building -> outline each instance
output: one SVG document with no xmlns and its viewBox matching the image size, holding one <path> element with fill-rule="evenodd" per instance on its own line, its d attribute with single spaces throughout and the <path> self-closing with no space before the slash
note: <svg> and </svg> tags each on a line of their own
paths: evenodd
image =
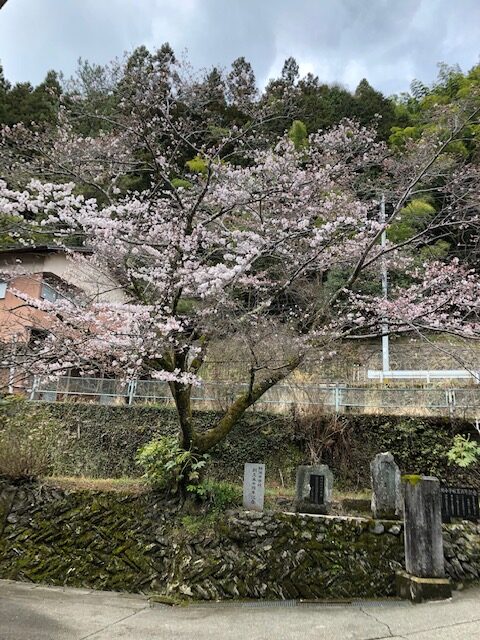
<svg viewBox="0 0 480 640">
<path fill-rule="evenodd" d="M 34 299 L 54 301 L 60 297 L 81 296 L 92 301 L 123 302 L 125 298 L 124 293 L 112 279 L 91 264 L 91 252 L 84 248 L 75 248 L 68 251 L 55 245 L 44 245 L 31 247 L 19 247 L 0 250 L 0 347 L 8 366 L 3 368 L 1 386 L 7 384 L 11 393 L 18 386 L 24 389 L 26 381 L 18 379 L 18 371 L 16 366 L 28 350 L 29 343 L 40 336 L 47 330 L 49 321 L 46 313 L 27 304 L 20 294 L 24 294 Z"/>
</svg>

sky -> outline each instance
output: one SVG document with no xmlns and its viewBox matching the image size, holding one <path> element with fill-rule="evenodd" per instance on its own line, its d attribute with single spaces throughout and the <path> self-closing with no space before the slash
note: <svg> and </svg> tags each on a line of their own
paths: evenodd
<svg viewBox="0 0 480 640">
<path fill-rule="evenodd" d="M 61 70 L 68 77 L 74 72 L 79 57 L 103 64 L 143 43 L 152 50 L 168 40 L 177 54 L 186 51 L 190 61 L 196 68 L 207 68 L 215 65 L 227 68 L 236 57 L 244 56 L 252 63 L 259 85 L 263 86 L 269 77 L 278 77 L 286 57 L 295 56 L 302 74 L 313 72 L 324 82 L 338 82 L 353 90 L 363 77 L 387 95 L 407 90 L 412 79 L 417 78 L 428 84 L 436 78 L 438 62 L 458 63 L 464 72 L 480 61 L 480 0 L 8 0 L 0 12 L 0 60 L 10 82 L 25 81 L 39 84 L 49 69 Z"/>
</svg>

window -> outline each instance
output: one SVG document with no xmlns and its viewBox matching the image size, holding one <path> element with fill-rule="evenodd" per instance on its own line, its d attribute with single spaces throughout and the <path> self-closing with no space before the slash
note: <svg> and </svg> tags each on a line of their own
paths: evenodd
<svg viewBox="0 0 480 640">
<path fill-rule="evenodd" d="M 55 302 L 60 295 L 58 294 L 56 290 L 51 287 L 51 286 L 44 282 L 43 284 L 42 282 L 41 294 L 41 298 L 51 302 Z"/>
<path fill-rule="evenodd" d="M 29 346 L 32 347 L 37 346 L 44 341 L 48 334 L 47 330 L 39 328 L 31 328 L 29 340 Z"/>
<path fill-rule="evenodd" d="M 0 281 L 0 299 L 6 298 L 5 297 L 6 295 L 7 283 L 3 281 Z"/>
</svg>

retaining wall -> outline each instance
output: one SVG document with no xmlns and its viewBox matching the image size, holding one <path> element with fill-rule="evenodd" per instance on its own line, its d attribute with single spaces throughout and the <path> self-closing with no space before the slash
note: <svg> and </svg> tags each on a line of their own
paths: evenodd
<svg viewBox="0 0 480 640">
<path fill-rule="evenodd" d="M 217 515 L 183 516 L 177 505 L 150 493 L 137 496 L 83 491 L 73 492 L 37 485 L 14 486 L 0 482 L 0 577 L 53 584 L 163 594 L 201 599 L 238 598 L 325 598 L 380 597 L 394 595 L 394 572 L 404 564 L 402 523 L 376 521 L 367 519 L 301 515 L 276 512 L 257 513 L 238 511 Z M 447 571 L 455 581 L 478 580 L 480 576 L 480 525 L 465 523 L 445 526 Z"/>
</svg>

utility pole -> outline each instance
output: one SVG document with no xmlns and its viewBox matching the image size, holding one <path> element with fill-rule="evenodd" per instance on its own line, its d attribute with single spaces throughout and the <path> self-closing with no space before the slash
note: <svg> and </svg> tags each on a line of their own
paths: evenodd
<svg viewBox="0 0 480 640">
<path fill-rule="evenodd" d="M 11 361 L 9 369 L 8 384 L 8 392 L 10 395 L 14 393 L 16 372 L 16 366 L 17 344 L 17 334 L 14 334 L 11 338 L 11 346 L 10 351 Z"/>
<path fill-rule="evenodd" d="M 389 353 L 389 336 L 388 332 L 389 328 L 388 323 L 385 318 L 381 326 L 382 334 L 382 373 L 389 372 L 390 370 Z M 387 301 L 388 295 L 388 277 L 386 261 L 385 257 L 382 257 L 381 262 L 381 273 L 383 298 Z M 386 221 L 385 206 L 385 197 L 382 193 L 381 206 L 381 221 L 383 225 Z M 381 242 L 382 252 L 386 245 L 386 227 L 381 234 Z"/>
</svg>

